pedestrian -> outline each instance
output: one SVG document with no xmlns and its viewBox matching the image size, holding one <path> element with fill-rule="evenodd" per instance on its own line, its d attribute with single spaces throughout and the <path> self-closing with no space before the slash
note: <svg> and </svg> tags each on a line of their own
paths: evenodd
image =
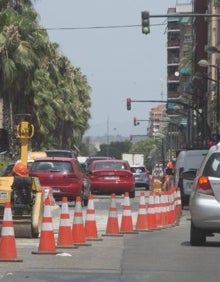
<svg viewBox="0 0 220 282">
<path fill-rule="evenodd" d="M 174 169 L 173 171 L 174 167 L 172 161 L 169 161 L 166 166 L 165 176 L 164 178 L 164 182 L 162 186 L 162 190 L 164 191 L 168 191 L 170 188 L 174 186 Z"/>
</svg>

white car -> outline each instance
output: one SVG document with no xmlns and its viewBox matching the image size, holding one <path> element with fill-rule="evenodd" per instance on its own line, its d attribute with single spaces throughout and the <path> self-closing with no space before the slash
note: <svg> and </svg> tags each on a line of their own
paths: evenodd
<svg viewBox="0 0 220 282">
<path fill-rule="evenodd" d="M 174 170 L 174 178 L 175 186 L 180 187 L 182 205 L 188 205 L 190 195 L 192 191 L 193 184 L 193 180 L 183 179 L 182 174 L 186 171 L 193 170 L 197 170 L 200 166 L 204 158 L 208 151 L 208 149 L 204 149 L 198 150 L 192 149 L 190 150 L 184 150 L 179 153 L 176 160 Z"/>
</svg>

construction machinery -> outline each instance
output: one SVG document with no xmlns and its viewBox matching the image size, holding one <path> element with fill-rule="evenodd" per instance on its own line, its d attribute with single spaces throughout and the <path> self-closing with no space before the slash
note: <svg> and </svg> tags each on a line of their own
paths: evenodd
<svg viewBox="0 0 220 282">
<path fill-rule="evenodd" d="M 26 238 L 37 238 L 39 234 L 40 230 L 43 211 L 43 204 L 44 198 L 43 191 L 39 182 L 38 178 L 32 178 L 27 175 L 23 175 L 18 173 L 17 175 L 0 177 L 0 224 L 3 218 L 4 208 L 6 202 L 11 202 L 11 206 L 15 233 L 15 237 Z M 33 137 L 34 131 L 34 127 L 29 121 L 31 115 L 25 114 L 18 116 L 20 120 L 16 128 L 16 135 L 20 140 L 21 146 L 20 159 L 23 166 L 27 167 L 28 151 L 28 143 L 29 139 Z"/>
</svg>

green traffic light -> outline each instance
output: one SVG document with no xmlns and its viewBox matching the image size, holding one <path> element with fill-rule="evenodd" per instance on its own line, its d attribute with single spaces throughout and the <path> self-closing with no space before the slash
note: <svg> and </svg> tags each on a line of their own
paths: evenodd
<svg viewBox="0 0 220 282">
<path fill-rule="evenodd" d="M 142 32 L 145 34 L 149 34 L 150 32 L 150 31 L 149 27 L 143 27 Z"/>
<path fill-rule="evenodd" d="M 146 35 L 150 33 L 150 15 L 148 11 L 142 11 L 141 15 L 142 19 L 142 33 Z"/>
</svg>

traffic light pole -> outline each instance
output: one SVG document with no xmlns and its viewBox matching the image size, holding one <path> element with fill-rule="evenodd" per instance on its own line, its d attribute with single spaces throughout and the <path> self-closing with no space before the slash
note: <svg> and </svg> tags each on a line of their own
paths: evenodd
<svg viewBox="0 0 220 282">
<path fill-rule="evenodd" d="M 129 106 L 130 106 L 129 110 L 131 110 L 131 103 L 134 102 L 142 102 L 157 103 L 164 103 L 168 104 L 170 101 L 170 103 L 174 103 L 182 105 L 188 107 L 186 108 L 190 108 L 194 110 L 199 114 L 201 115 L 200 111 L 197 108 L 190 105 L 186 103 L 180 101 L 172 100 L 165 100 L 167 101 L 163 100 L 133 100 L 130 98 L 127 98 L 127 102 L 128 100 L 129 99 Z M 127 108 L 128 110 L 128 107 Z"/>
<path fill-rule="evenodd" d="M 159 14 L 153 15 L 149 14 L 149 17 L 152 18 L 160 18 L 167 17 L 165 18 L 180 17 L 220 17 L 220 14 L 201 14 L 183 13 L 179 14 L 175 13 L 170 13 L 172 14 Z"/>
</svg>

